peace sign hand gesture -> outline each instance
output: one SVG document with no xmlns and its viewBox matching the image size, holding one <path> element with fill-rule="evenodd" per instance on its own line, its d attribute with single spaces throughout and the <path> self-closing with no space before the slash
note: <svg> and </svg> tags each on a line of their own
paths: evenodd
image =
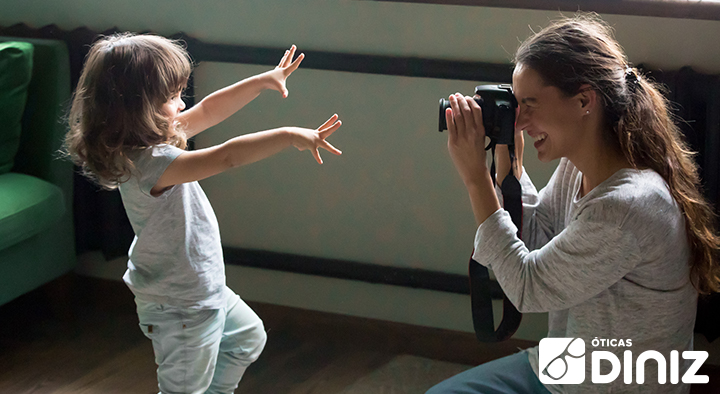
<svg viewBox="0 0 720 394">
<path fill-rule="evenodd" d="M 285 53 L 280 62 L 276 68 L 263 74 L 267 79 L 267 88 L 275 90 L 280 92 L 285 99 L 288 95 L 288 91 L 286 87 L 286 81 L 288 76 L 297 69 L 304 58 L 304 54 L 302 52 L 293 62 L 292 60 L 297 49 L 295 45 L 292 45 L 290 49 L 285 51 Z"/>
</svg>

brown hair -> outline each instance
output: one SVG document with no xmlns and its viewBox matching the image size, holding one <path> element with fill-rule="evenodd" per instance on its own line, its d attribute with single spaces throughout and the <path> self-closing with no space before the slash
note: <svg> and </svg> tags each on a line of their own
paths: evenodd
<svg viewBox="0 0 720 394">
<path fill-rule="evenodd" d="M 185 135 L 161 112 L 162 105 L 186 86 L 192 67 L 188 53 L 178 42 L 154 35 L 135 35 L 128 32 L 102 38 L 95 42 L 90 49 L 72 101 L 69 117 L 69 129 L 65 141 L 65 147 L 75 163 L 83 168 L 83 173 L 107 189 L 113 189 L 129 178 L 133 165 L 127 154 L 133 150 L 167 142 L 184 149 L 186 145 Z"/>
<path fill-rule="evenodd" d="M 607 141 L 617 148 L 634 168 L 649 168 L 660 174 L 666 182 L 670 192 L 684 215 L 687 235 L 691 252 L 691 279 L 697 290 L 704 294 L 717 290 L 720 286 L 720 268 L 716 263 L 720 243 L 720 239 L 715 231 L 715 216 L 711 207 L 701 194 L 698 168 L 678 126 L 674 123 L 667 100 L 658 85 L 644 76 L 636 69 L 629 66 L 623 50 L 614 38 L 612 29 L 595 14 L 580 14 L 555 22 L 523 42 L 516 53 L 515 64 L 527 66 L 539 73 L 546 84 L 557 88 L 569 97 L 577 94 L 583 86 L 590 85 L 599 95 L 604 105 L 604 118 Z"/>
</svg>

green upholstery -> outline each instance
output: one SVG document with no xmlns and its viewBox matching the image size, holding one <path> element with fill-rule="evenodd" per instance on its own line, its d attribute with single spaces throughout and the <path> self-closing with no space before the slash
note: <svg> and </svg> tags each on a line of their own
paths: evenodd
<svg viewBox="0 0 720 394">
<path fill-rule="evenodd" d="M 11 41 L 11 42 L 0 43 L 0 174 L 8 173 L 13 166 L 14 158 L 20 142 L 21 126 L 21 120 L 26 103 L 27 91 L 32 71 L 33 47 L 31 43 Z"/>
<path fill-rule="evenodd" d="M 5 303 L 71 270 L 76 264 L 74 232 L 72 211 L 73 179 L 73 165 L 69 160 L 58 158 L 66 129 L 62 120 L 70 101 L 70 67 L 67 48 L 63 41 L 52 40 L 0 37 L 0 42 L 21 41 L 32 44 L 33 49 L 32 72 L 21 122 L 20 141 L 11 171 L 0 175 L 0 305 Z"/>
<path fill-rule="evenodd" d="M 16 173 L 10 173 L 0 177 L 0 251 L 44 231 L 60 219 L 65 211 L 64 198 L 61 189 L 50 183 L 28 175 Z"/>
</svg>

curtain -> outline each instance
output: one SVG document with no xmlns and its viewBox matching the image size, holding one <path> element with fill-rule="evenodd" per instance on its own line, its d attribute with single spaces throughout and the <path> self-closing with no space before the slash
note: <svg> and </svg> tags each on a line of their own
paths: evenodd
<svg viewBox="0 0 720 394">
<path fill-rule="evenodd" d="M 649 76 L 667 87 L 666 95 L 673 105 L 673 111 L 677 117 L 677 121 L 691 149 L 697 153 L 696 160 L 699 166 L 705 196 L 713 205 L 717 213 L 720 206 L 720 77 L 716 75 L 701 74 L 690 67 L 684 67 L 677 71 L 666 72 L 658 71 L 650 71 Z"/>
<path fill-rule="evenodd" d="M 697 153 L 696 161 L 699 165 L 704 194 L 717 213 L 720 206 L 720 76 L 703 74 L 688 67 L 684 67 L 679 70 L 670 72 L 650 71 L 649 76 L 667 87 L 666 95 L 673 104 L 673 111 L 691 149 Z M 702 334 L 711 342 L 720 336 L 720 293 L 715 293 L 708 296 L 700 296 L 695 331 Z"/>
</svg>

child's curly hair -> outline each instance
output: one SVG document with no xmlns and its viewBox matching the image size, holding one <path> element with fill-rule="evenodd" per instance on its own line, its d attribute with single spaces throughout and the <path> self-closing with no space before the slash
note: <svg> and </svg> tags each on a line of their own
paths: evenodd
<svg viewBox="0 0 720 394">
<path fill-rule="evenodd" d="M 134 149 L 143 148 L 162 143 L 168 143 L 184 149 L 186 145 L 185 135 L 161 111 L 162 105 L 174 95 L 185 88 L 192 69 L 192 64 L 188 53 L 178 42 L 154 35 L 138 35 L 123 33 L 99 39 L 93 44 L 88 55 L 72 101 L 69 117 L 69 130 L 65 139 L 65 148 L 76 164 L 82 167 L 84 174 L 106 189 L 113 189 L 129 178 L 133 165 L 127 154 Z"/>
</svg>

